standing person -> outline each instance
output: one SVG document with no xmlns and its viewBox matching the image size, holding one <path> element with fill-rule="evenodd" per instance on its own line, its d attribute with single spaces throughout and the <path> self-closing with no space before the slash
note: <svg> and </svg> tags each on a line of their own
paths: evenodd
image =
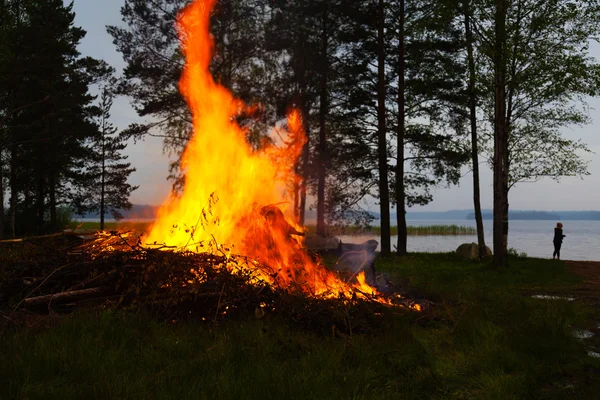
<svg viewBox="0 0 600 400">
<path fill-rule="evenodd" d="M 554 230 L 554 240 L 553 238 L 554 248 L 553 259 L 557 257 L 559 260 L 560 258 L 560 251 L 563 239 L 563 238 L 567 236 L 563 234 L 563 224 L 559 222 L 558 221 L 557 225 Z"/>
</svg>

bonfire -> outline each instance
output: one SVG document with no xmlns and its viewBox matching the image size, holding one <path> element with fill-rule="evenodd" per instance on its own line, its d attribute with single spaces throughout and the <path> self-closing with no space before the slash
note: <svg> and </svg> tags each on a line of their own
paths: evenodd
<svg viewBox="0 0 600 400">
<path fill-rule="evenodd" d="M 180 84 L 180 89 L 192 112 L 194 133 L 183 155 L 182 167 L 185 172 L 185 186 L 180 196 L 171 196 L 158 212 L 157 220 L 150 233 L 147 241 L 194 251 L 203 251 L 206 246 L 223 254 L 227 259 L 234 251 L 252 260 L 243 267 L 252 269 L 259 280 L 285 290 L 290 287 L 299 288 L 308 295 L 330 297 L 362 297 L 373 294 L 380 301 L 387 301 L 372 287 L 366 284 L 364 271 L 357 274 L 355 283 L 344 282 L 334 273 L 314 262 L 302 248 L 301 235 L 293 234 L 303 230 L 294 220 L 289 208 L 282 208 L 291 201 L 287 182 L 297 180 L 293 167 L 306 141 L 299 110 L 292 110 L 288 118 L 288 132 L 278 132 L 285 146 L 271 146 L 257 152 L 247 143 L 245 131 L 236 122 L 236 116 L 247 107 L 229 91 L 215 82 L 209 68 L 213 52 L 213 42 L 209 30 L 209 17 L 216 0 L 197 0 L 184 9 L 178 18 L 178 29 L 186 58 L 186 62 Z M 226 263 L 228 270 L 238 270 L 239 263 Z M 254 269 L 259 264 L 266 267 Z"/>
<path fill-rule="evenodd" d="M 149 232 L 141 236 L 132 232 L 100 232 L 83 244 L 74 242 L 63 243 L 64 252 L 56 255 L 63 266 L 43 277 L 49 271 L 36 265 L 37 272 L 25 269 L 32 278 L 13 282 L 13 292 L 25 295 L 16 307 L 24 305 L 30 309 L 56 307 L 69 308 L 86 301 L 117 302 L 122 305 L 145 304 L 182 317 L 182 312 L 213 320 L 228 313 L 253 310 L 259 318 L 277 309 L 286 309 L 298 320 L 322 310 L 332 310 L 332 301 L 345 310 L 339 320 L 347 321 L 349 305 L 376 304 L 380 307 L 421 309 L 419 305 L 398 295 L 384 295 L 367 283 L 364 270 L 348 275 L 326 269 L 318 257 L 311 256 L 303 246 L 304 230 L 294 216 L 289 182 L 299 182 L 293 167 L 306 141 L 299 110 L 293 109 L 289 112 L 286 123 L 273 129 L 273 139 L 258 152 L 247 143 L 245 130 L 236 123 L 236 117 L 249 107 L 213 79 L 209 67 L 213 52 L 213 42 L 209 32 L 209 16 L 216 0 L 195 0 L 179 14 L 177 26 L 186 60 L 179 87 L 190 108 L 193 118 L 193 135 L 182 157 L 182 172 L 186 175 L 182 193 L 170 194 L 160 209 Z"/>
</svg>

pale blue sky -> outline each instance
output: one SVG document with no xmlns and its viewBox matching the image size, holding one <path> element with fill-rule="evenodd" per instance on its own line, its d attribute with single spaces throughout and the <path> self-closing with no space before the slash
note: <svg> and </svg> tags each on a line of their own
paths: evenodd
<svg viewBox="0 0 600 400">
<path fill-rule="evenodd" d="M 597 131 L 600 126 L 600 99 L 593 99 L 589 104 L 596 109 L 592 111 L 593 123 L 582 128 L 576 127 L 564 131 L 566 137 L 573 139 L 583 139 L 596 154 L 589 155 L 591 175 L 582 180 L 578 178 L 564 178 L 560 184 L 548 179 L 533 183 L 521 183 L 511 190 L 509 201 L 511 209 L 566 210 L 583 210 L 600 209 L 600 136 Z M 81 45 L 80 50 L 83 54 L 103 59 L 119 71 L 124 67 L 124 62 L 112 43 L 112 39 L 106 32 L 106 25 L 121 25 L 120 8 L 125 0 L 75 0 L 76 24 L 84 28 L 88 33 Z M 130 178 L 131 183 L 141 187 L 132 195 L 132 202 L 140 204 L 160 204 L 169 192 L 169 184 L 166 180 L 168 173 L 168 157 L 163 154 L 161 139 L 149 138 L 144 141 L 129 145 L 126 151 L 131 162 L 138 170 Z M 412 211 L 430 211 L 472 208 L 472 176 L 466 172 L 459 187 L 441 188 L 434 190 L 434 201 L 426 207 L 414 207 Z M 117 99 L 112 111 L 114 123 L 122 128 L 139 119 L 129 104 L 127 99 Z M 484 166 L 481 183 L 483 208 L 492 208 L 492 176 L 490 171 Z M 594 56 L 600 56 L 600 46 L 594 46 L 593 50 Z M 370 209 L 377 210 L 377 206 L 371 201 Z"/>
</svg>

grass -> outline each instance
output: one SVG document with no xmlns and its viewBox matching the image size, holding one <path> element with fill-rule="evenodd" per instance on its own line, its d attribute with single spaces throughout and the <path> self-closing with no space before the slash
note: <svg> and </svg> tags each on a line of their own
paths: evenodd
<svg viewBox="0 0 600 400">
<path fill-rule="evenodd" d="M 592 318 L 600 317 L 597 311 L 574 302 L 530 299 L 531 291 L 567 292 L 580 281 L 559 260 L 513 259 L 510 267 L 500 270 L 491 269 L 486 264 L 462 261 L 450 254 L 417 254 L 401 260 L 378 260 L 376 265 L 393 279 L 410 278 L 414 292 L 436 302 L 429 313 L 415 317 L 400 314 L 393 318 L 388 328 L 375 335 L 338 338 L 298 330 L 277 317 L 271 321 L 249 319 L 223 322 L 219 325 L 186 323 L 167 325 L 146 316 L 114 311 L 83 312 L 59 319 L 53 327 L 5 332 L 0 345 L 0 399 L 68 399 L 72 398 L 145 399 L 450 399 L 596 398 L 600 387 L 600 362 L 587 356 L 584 344 L 571 336 L 572 327 L 583 327 Z"/>
</svg>

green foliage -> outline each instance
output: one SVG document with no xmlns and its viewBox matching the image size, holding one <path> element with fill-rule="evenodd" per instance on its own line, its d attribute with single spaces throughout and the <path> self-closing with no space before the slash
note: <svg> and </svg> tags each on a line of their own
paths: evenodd
<svg viewBox="0 0 600 400">
<path fill-rule="evenodd" d="M 561 128 L 589 123 L 587 100 L 592 96 L 600 95 L 600 63 L 589 54 L 590 41 L 600 35 L 600 3 L 596 1 L 544 0 L 512 0 L 507 2 L 507 36 L 505 45 L 507 61 L 507 112 L 506 119 L 508 126 L 509 187 L 524 181 L 535 181 L 547 177 L 558 180 L 563 176 L 582 176 L 588 174 L 587 164 L 582 155 L 590 152 L 586 145 L 577 140 L 565 139 L 560 132 Z M 487 115 L 493 115 L 492 92 L 489 87 L 493 53 L 489 46 L 493 34 L 491 21 L 485 18 L 490 8 L 490 4 L 475 1 L 476 13 L 476 25 L 486 27 L 479 31 L 480 69 L 484 110 Z"/>
<path fill-rule="evenodd" d="M 398 109 L 398 64 L 401 60 L 405 65 L 402 117 L 404 121 L 404 148 L 399 156 L 390 150 L 389 160 L 401 157 L 407 165 L 404 176 L 407 205 L 426 204 L 432 200 L 430 188 L 440 184 L 456 184 L 460 176 L 460 167 L 467 160 L 464 146 L 456 135 L 454 127 L 460 103 L 465 101 L 461 96 L 463 75 L 465 68 L 461 59 L 460 35 L 451 22 L 453 17 L 448 5 L 431 1 L 407 2 L 405 9 L 401 9 L 403 1 L 385 1 L 384 5 L 385 43 L 384 58 L 386 73 L 385 80 L 387 89 L 386 106 L 386 128 L 392 139 L 396 138 L 400 116 Z M 373 159 L 370 163 L 372 169 L 376 169 L 378 120 L 377 87 L 378 77 L 376 69 L 378 52 L 377 41 L 377 5 L 373 2 L 357 2 L 351 7 L 343 7 L 349 21 L 343 36 L 347 42 L 343 76 L 344 88 L 347 93 L 347 99 L 342 108 L 345 118 L 350 119 L 372 150 L 367 154 Z M 390 174 L 391 197 L 396 197 L 395 174 Z M 403 55 L 399 46 L 401 31 L 406 45 Z M 400 26 L 399 14 L 406 14 L 404 26 Z"/>
<path fill-rule="evenodd" d="M 178 83 L 185 60 L 182 53 L 176 27 L 177 13 L 190 1 L 186 0 L 149 1 L 145 0 L 127 0 L 121 10 L 124 26 L 109 26 L 108 31 L 127 65 L 117 93 L 130 97 L 139 115 L 145 117 L 153 117 L 154 121 L 146 124 L 132 124 L 124 134 L 139 139 L 149 133 L 150 129 L 159 129 L 164 140 L 164 149 L 176 158 L 170 166 L 170 178 L 175 189 L 181 189 L 183 182 L 180 169 L 180 157 L 191 136 L 191 114 L 179 89 Z M 263 25 L 267 14 L 265 10 L 266 0 L 226 0 L 219 1 L 212 15 L 211 28 L 215 44 L 215 57 L 211 65 L 211 70 L 216 81 L 235 92 L 236 96 L 250 104 L 262 103 L 255 115 L 239 115 L 239 121 L 249 130 L 249 135 L 256 143 L 261 141 L 254 136 L 258 131 L 264 133 L 265 120 L 272 124 L 270 91 L 274 86 L 269 83 L 270 76 L 276 72 L 268 59 L 264 56 L 263 41 Z"/>
<path fill-rule="evenodd" d="M 57 226 L 60 230 L 68 226 L 73 224 L 74 219 L 74 215 L 72 209 L 69 207 L 64 205 L 62 206 L 57 207 Z"/>
<path fill-rule="evenodd" d="M 77 46 L 85 34 L 84 30 L 75 26 L 72 5 L 66 5 L 60 0 L 36 1 L 7 1 L 2 1 L 4 18 L 1 30 L 4 35 L 0 81 L 1 112 L 0 169 L 6 159 L 8 182 L 10 189 L 10 234 L 41 233 L 59 229 L 57 208 L 62 204 L 68 204 L 73 187 L 72 172 L 85 157 L 85 141 L 95 130 L 90 118 L 96 113 L 92 103 L 93 97 L 88 90 L 90 86 L 107 75 L 110 69 L 104 62 L 80 56 Z"/>
<path fill-rule="evenodd" d="M 376 193 L 378 162 L 375 72 L 373 66 L 377 58 L 377 49 L 373 37 L 377 30 L 376 8 L 367 2 L 316 1 L 292 2 L 288 1 L 237 0 L 218 2 L 211 27 L 216 47 L 216 57 L 210 69 L 217 80 L 247 102 L 260 102 L 261 108 L 256 116 L 240 116 L 239 121 L 248 128 L 250 144 L 258 146 L 261 129 L 283 116 L 291 106 L 299 107 L 303 112 L 305 127 L 310 138 L 306 156 L 296 168 L 307 180 L 311 194 L 317 194 L 320 167 L 326 169 L 324 206 L 328 223 L 364 223 L 369 218 L 359 205 L 365 197 Z M 407 113 L 412 124 L 407 133 L 407 146 L 412 150 L 406 161 L 414 167 L 406 176 L 410 204 L 423 204 L 431 200 L 427 187 L 443 183 L 455 183 L 465 159 L 464 150 L 450 128 L 453 123 L 445 115 L 454 113 L 454 103 L 459 94 L 461 68 L 457 35 L 449 23 L 449 9 L 435 6 L 435 2 L 423 2 L 424 11 L 417 8 L 418 19 L 411 31 L 409 82 Z M 120 91 L 131 96 L 140 116 L 156 116 L 159 124 L 131 126 L 128 132 L 137 137 L 147 133 L 150 126 L 159 128 L 165 136 L 165 148 L 178 156 L 190 137 L 190 116 L 176 85 L 183 63 L 174 26 L 175 15 L 185 4 L 185 0 L 169 0 L 164 3 L 128 0 L 121 12 L 126 27 L 110 26 L 108 30 L 128 64 Z M 394 72 L 397 61 L 395 48 L 397 24 L 393 16 L 397 11 L 399 2 L 385 2 L 387 31 L 385 64 L 387 69 Z M 395 128 L 396 91 L 393 84 L 395 76 L 392 72 L 385 80 L 390 83 L 386 103 L 389 132 Z M 177 185 L 182 184 L 178 160 L 171 165 L 171 176 Z M 433 36 L 428 34 L 423 23 L 436 14 Z"/>
<path fill-rule="evenodd" d="M 122 219 L 121 210 L 129 210 L 132 206 L 128 196 L 139 187 L 130 185 L 127 181 L 131 173 L 137 171 L 126 161 L 128 157 L 121 153 L 126 147 L 125 138 L 110 121 L 110 111 L 112 107 L 114 96 L 106 87 L 101 90 L 99 107 L 100 113 L 97 122 L 97 133 L 88 140 L 88 157 L 78 174 L 79 191 L 75 197 L 74 203 L 79 214 L 87 212 L 98 212 L 103 226 L 105 216 L 109 215 L 115 219 Z"/>
<path fill-rule="evenodd" d="M 508 249 L 507 254 L 509 257 L 513 257 L 517 259 L 520 259 L 527 258 L 527 253 L 525 252 L 520 252 L 516 249 L 511 247 L 511 248 Z"/>
<path fill-rule="evenodd" d="M 277 109 L 281 116 L 292 105 L 303 110 L 304 124 L 309 140 L 302 162 L 296 170 L 307 179 L 310 194 L 318 195 L 319 182 L 324 183 L 324 217 L 328 224 L 364 224 L 370 221 L 369 214 L 358 205 L 372 190 L 375 185 L 376 164 L 372 141 L 374 137 L 359 120 L 360 116 L 353 114 L 348 105 L 353 94 L 352 87 L 358 82 L 354 77 L 362 72 L 363 64 L 359 65 L 352 59 L 349 49 L 352 39 L 347 35 L 352 23 L 348 15 L 351 9 L 346 2 L 338 1 L 325 2 L 313 0 L 304 2 L 275 1 L 271 3 L 273 13 L 266 26 L 266 45 L 273 60 L 279 60 L 281 74 L 273 84 L 279 85 L 281 90 L 276 93 Z M 317 211 L 319 200 L 317 195 Z"/>
</svg>

